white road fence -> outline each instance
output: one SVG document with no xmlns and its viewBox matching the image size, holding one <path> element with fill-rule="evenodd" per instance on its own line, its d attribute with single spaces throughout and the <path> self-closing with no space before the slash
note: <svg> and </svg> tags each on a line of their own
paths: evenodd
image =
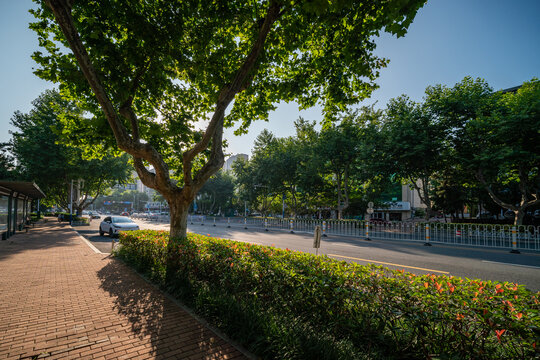
<svg viewBox="0 0 540 360">
<path fill-rule="evenodd" d="M 189 215 L 188 220 L 189 225 L 210 226 L 246 227 L 250 229 L 273 230 L 284 230 L 295 232 L 313 233 L 316 226 L 321 226 L 324 236 L 348 236 L 366 239 L 366 231 L 371 240 L 383 239 L 436 243 L 482 247 L 540 251 L 540 226 L 528 226 L 524 225 L 515 227 L 511 225 L 470 224 L 406 222 L 370 222 L 351 220 L 324 220 L 268 218 L 218 217 L 199 215 Z M 159 222 L 169 222 L 168 216 L 161 216 L 147 217 L 141 216 L 142 219 Z M 515 238 L 513 238 L 513 228 L 515 232 Z"/>
</svg>

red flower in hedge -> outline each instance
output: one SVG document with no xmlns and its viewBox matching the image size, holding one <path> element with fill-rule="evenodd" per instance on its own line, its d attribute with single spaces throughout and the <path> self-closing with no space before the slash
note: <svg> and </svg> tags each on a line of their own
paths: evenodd
<svg viewBox="0 0 540 360">
<path fill-rule="evenodd" d="M 495 330 L 496 335 L 499 342 L 500 342 L 500 337 L 507 331 L 504 329 L 500 329 L 502 330 Z"/>
<path fill-rule="evenodd" d="M 461 320 L 465 317 L 463 316 L 465 315 L 461 314 L 458 313 L 456 317 L 457 320 Z"/>
<path fill-rule="evenodd" d="M 521 319 L 523 314 L 521 313 L 516 314 L 515 315 L 519 321 L 520 318 Z"/>
</svg>

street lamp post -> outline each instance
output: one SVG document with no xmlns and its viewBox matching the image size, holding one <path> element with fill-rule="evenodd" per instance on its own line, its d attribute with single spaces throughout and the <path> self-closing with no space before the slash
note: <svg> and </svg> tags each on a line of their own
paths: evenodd
<svg viewBox="0 0 540 360">
<path fill-rule="evenodd" d="M 285 209 L 285 196 L 286 198 L 285 194 L 283 194 L 282 199 L 282 219 L 284 219 Z"/>
<path fill-rule="evenodd" d="M 70 205 L 69 203 L 70 211 L 70 225 L 72 225 L 73 205 L 73 180 L 71 180 L 70 193 Z"/>
</svg>

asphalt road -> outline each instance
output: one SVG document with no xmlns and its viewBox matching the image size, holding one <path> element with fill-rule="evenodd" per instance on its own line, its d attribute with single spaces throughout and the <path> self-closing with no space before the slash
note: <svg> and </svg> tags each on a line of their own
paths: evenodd
<svg viewBox="0 0 540 360">
<path fill-rule="evenodd" d="M 381 240 L 368 241 L 356 238 L 331 235 L 322 239 L 319 254 L 325 254 L 338 260 L 353 261 L 362 264 L 372 263 L 417 274 L 441 274 L 495 281 L 506 281 L 522 284 L 534 291 L 540 291 L 540 252 L 521 252 L 521 254 L 511 254 L 508 250 L 436 244 L 430 247 L 425 246 L 420 242 Z M 210 224 L 203 225 L 188 225 L 188 231 L 222 238 L 301 251 L 315 254 L 312 234 L 302 233 L 290 233 L 284 230 L 271 230 L 267 232 L 261 229 L 244 229 L 243 225 L 231 224 L 231 228 L 227 228 L 225 224 L 219 224 L 215 227 Z M 107 236 L 101 237 L 98 233 L 99 220 L 93 220 L 91 226 L 77 227 L 75 229 L 101 251 L 107 253 L 111 251 L 111 239 Z M 168 224 L 153 223 L 141 220 L 135 220 L 142 229 L 157 229 L 168 230 Z"/>
</svg>

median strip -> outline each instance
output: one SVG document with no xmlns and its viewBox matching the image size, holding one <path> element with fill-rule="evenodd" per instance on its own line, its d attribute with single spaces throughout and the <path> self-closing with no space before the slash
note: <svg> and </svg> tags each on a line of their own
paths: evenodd
<svg viewBox="0 0 540 360">
<path fill-rule="evenodd" d="M 440 273 L 445 274 L 449 274 L 449 272 L 430 269 L 418 267 L 410 266 L 385 262 L 371 260 L 352 257 L 345 256 L 341 255 L 332 254 L 328 254 L 328 256 L 356 260 L 370 263 L 374 263 L 393 266 L 400 267 L 415 269 L 424 271 Z"/>
</svg>

